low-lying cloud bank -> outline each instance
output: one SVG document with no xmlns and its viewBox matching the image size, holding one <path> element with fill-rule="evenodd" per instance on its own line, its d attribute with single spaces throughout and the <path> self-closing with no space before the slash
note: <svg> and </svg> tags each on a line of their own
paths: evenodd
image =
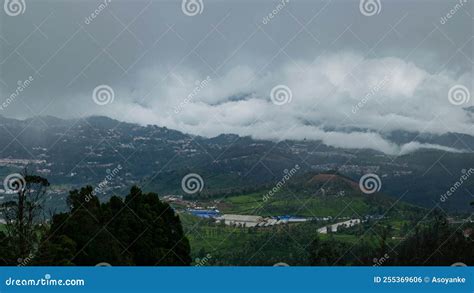
<svg viewBox="0 0 474 293">
<path fill-rule="evenodd" d="M 314 62 L 292 62 L 273 72 L 262 73 L 257 69 L 243 66 L 234 68 L 221 75 L 205 74 L 182 68 L 169 72 L 160 69 L 144 71 L 136 81 L 135 90 L 111 85 L 115 92 L 114 102 L 105 106 L 94 106 L 92 112 L 131 122 L 143 124 L 155 124 L 189 133 L 210 137 L 225 133 L 232 133 L 264 139 L 309 139 L 320 140 L 331 146 L 346 148 L 370 148 L 389 154 L 405 154 L 421 148 L 428 148 L 449 151 L 461 151 L 449 147 L 415 142 L 399 145 L 385 139 L 381 134 L 397 130 L 441 135 L 451 132 L 474 135 L 473 118 L 465 108 L 474 105 L 472 98 L 459 105 L 451 103 L 447 92 L 455 85 L 464 85 L 472 92 L 473 75 L 470 71 L 459 76 L 451 72 L 430 73 L 413 64 L 397 58 L 367 58 L 355 53 L 342 52 L 318 57 Z"/>
</svg>

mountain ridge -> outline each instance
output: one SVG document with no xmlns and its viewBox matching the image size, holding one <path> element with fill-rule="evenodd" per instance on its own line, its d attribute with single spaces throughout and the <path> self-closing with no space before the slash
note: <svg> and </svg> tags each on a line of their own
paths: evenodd
<svg viewBox="0 0 474 293">
<path fill-rule="evenodd" d="M 117 176 L 114 188 L 124 188 L 134 184 L 146 184 L 145 189 L 157 190 L 161 193 L 182 193 L 181 180 L 186 174 L 196 173 L 203 177 L 205 184 L 204 190 L 213 193 L 225 190 L 250 188 L 263 184 L 273 184 L 283 177 L 285 169 L 292 169 L 297 163 L 301 168 L 301 173 L 336 171 L 357 182 L 364 174 L 375 173 L 382 179 L 382 191 L 396 197 L 406 193 L 406 198 L 413 203 L 426 206 L 439 201 L 439 196 L 444 193 L 459 179 L 461 170 L 471 168 L 474 163 L 474 153 L 452 153 L 439 150 L 422 150 L 399 156 L 393 156 L 369 149 L 342 149 L 325 145 L 318 141 L 305 140 L 301 141 L 287 140 L 275 141 L 261 140 L 230 134 L 222 134 L 212 138 L 191 135 L 156 125 L 141 126 L 100 116 L 93 116 L 83 119 L 71 120 L 49 117 L 45 124 L 31 118 L 24 120 L 0 118 L 0 157 L 0 171 L 3 176 L 26 167 L 23 161 L 30 161 L 29 168 L 46 177 L 55 185 L 75 187 L 98 184 L 107 176 L 107 172 L 119 164 L 124 168 Z M 470 194 L 474 194 L 472 178 L 458 191 L 463 194 L 451 197 L 449 201 L 441 204 L 452 210 L 467 210 Z"/>
</svg>

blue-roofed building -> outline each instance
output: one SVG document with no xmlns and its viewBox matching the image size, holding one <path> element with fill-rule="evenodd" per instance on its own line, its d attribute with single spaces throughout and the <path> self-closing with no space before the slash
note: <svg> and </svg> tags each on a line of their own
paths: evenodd
<svg viewBox="0 0 474 293">
<path fill-rule="evenodd" d="M 215 218 L 220 216 L 220 214 L 219 210 L 212 210 L 194 209 L 188 209 L 188 212 L 195 216 L 203 218 Z"/>
</svg>

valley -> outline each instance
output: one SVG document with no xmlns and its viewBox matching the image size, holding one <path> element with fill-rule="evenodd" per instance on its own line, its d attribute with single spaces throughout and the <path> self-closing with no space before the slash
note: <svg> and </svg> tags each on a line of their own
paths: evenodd
<svg viewBox="0 0 474 293">
<path fill-rule="evenodd" d="M 396 198 L 403 195 L 403 200 L 421 206 L 428 207 L 437 202 L 445 211 L 460 212 L 468 210 L 469 203 L 474 197 L 474 181 L 471 177 L 448 201 L 441 202 L 440 197 L 463 175 L 462 170 L 468 170 L 474 166 L 474 156 L 473 152 L 461 153 L 452 153 L 434 150 L 422 150 L 399 156 L 393 156 L 366 149 L 341 149 L 327 146 L 319 141 L 266 141 L 226 134 L 211 138 L 188 135 L 180 132 L 156 126 L 141 126 L 98 116 L 81 119 L 66 120 L 47 116 L 20 120 L 0 117 L 0 174 L 4 176 L 28 167 L 32 172 L 47 177 L 52 184 L 52 200 L 57 208 L 61 209 L 68 190 L 86 185 L 97 185 L 120 165 L 120 169 L 99 191 L 98 196 L 105 198 L 125 190 L 134 184 L 142 185 L 145 190 L 156 191 L 161 195 L 182 193 L 181 180 L 187 173 L 198 173 L 205 181 L 204 189 L 199 196 L 206 198 L 224 195 L 248 195 L 262 186 L 270 186 L 284 175 L 284 171 L 300 165 L 298 175 L 337 172 L 356 182 L 366 173 L 376 173 L 382 180 L 382 192 Z M 396 141 L 404 142 L 410 137 L 418 139 L 422 142 L 434 142 L 454 146 L 459 142 L 455 134 L 450 141 L 447 137 L 430 138 L 422 135 L 411 136 L 407 133 L 393 133 L 390 137 Z M 463 137 L 464 149 L 474 148 L 474 139 Z M 234 199 L 243 201 L 240 209 L 252 208 L 252 203 L 238 197 Z M 275 202 L 268 208 L 277 210 L 282 203 Z M 356 201 L 353 209 L 364 209 L 363 204 Z M 315 208 L 320 204 L 310 202 Z M 324 208 L 331 208 L 329 201 Z"/>
<path fill-rule="evenodd" d="M 21 172 L 25 169 L 47 178 L 51 184 L 45 204 L 46 210 L 58 212 L 70 210 L 67 198 L 70 191 L 88 185 L 101 202 L 105 202 L 115 195 L 123 197 L 134 184 L 146 191 L 154 192 L 179 215 L 186 236 L 189 240 L 194 265 L 273 265 L 281 262 L 290 265 L 310 265 L 316 247 L 322 246 L 337 251 L 337 255 L 320 263 L 328 265 L 378 265 L 377 252 L 395 254 L 406 245 L 407 236 L 416 232 L 415 227 L 429 227 L 434 206 L 450 217 L 449 227 L 468 230 L 473 224 L 469 214 L 469 204 L 472 200 L 474 179 L 470 177 L 458 184 L 460 176 L 468 174 L 474 164 L 474 155 L 470 153 L 452 153 L 434 150 L 424 150 L 400 156 L 392 156 L 371 150 L 340 149 L 327 146 L 317 141 L 265 141 L 229 134 L 211 138 L 198 137 L 155 126 L 142 126 L 125 123 L 103 117 L 92 117 L 80 120 L 63 120 L 48 116 L 46 125 L 26 120 L 0 119 L 2 138 L 17 132 L 16 140 L 0 140 L 0 174 L 4 176 Z M 367 174 L 376 174 L 380 181 L 373 192 L 364 192 L 359 180 Z M 198 175 L 201 181 L 192 193 L 184 188 L 183 181 L 187 175 Z M 450 190 L 454 185 L 457 189 L 442 201 L 439 196 Z M 332 256 L 328 250 L 325 255 Z"/>
</svg>

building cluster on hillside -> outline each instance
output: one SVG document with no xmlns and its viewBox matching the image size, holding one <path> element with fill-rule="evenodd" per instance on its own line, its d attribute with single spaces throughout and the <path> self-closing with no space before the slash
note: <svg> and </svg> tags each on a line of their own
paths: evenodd
<svg viewBox="0 0 474 293">
<path fill-rule="evenodd" d="M 24 167 L 31 164 L 46 164 L 46 160 L 39 160 L 21 159 L 5 158 L 1 158 L 0 161 L 0 166 L 13 167 Z"/>
<path fill-rule="evenodd" d="M 174 206 L 179 206 L 185 212 L 194 216 L 201 218 L 213 220 L 216 223 L 221 223 L 228 226 L 247 227 L 267 227 L 284 224 L 300 223 L 309 221 L 326 222 L 331 222 L 338 219 L 341 222 L 330 224 L 319 229 L 318 232 L 325 234 L 329 231 L 336 232 L 341 227 L 352 227 L 370 219 L 380 219 L 384 216 L 376 215 L 368 215 L 361 219 L 355 219 L 348 217 L 339 217 L 336 219 L 330 216 L 322 217 L 301 217 L 288 215 L 280 216 L 269 216 L 267 217 L 255 215 L 231 214 L 224 214 L 219 211 L 216 206 L 212 205 L 205 207 L 197 201 L 185 200 L 182 196 L 176 195 L 167 195 L 161 198 L 162 200 Z M 214 201 L 215 205 L 218 202 Z"/>
<path fill-rule="evenodd" d="M 309 219 L 305 218 L 301 218 L 285 216 L 281 217 L 266 217 L 250 215 L 225 214 L 214 219 L 218 222 L 222 222 L 227 225 L 231 226 L 252 227 L 265 227 L 283 224 L 294 223 L 299 223 L 308 221 Z"/>
<path fill-rule="evenodd" d="M 222 223 L 229 226 L 246 227 L 268 227 L 278 225 L 296 223 L 300 223 L 315 220 L 317 218 L 305 218 L 290 216 L 284 216 L 266 217 L 254 215 L 224 214 L 220 215 L 219 210 L 201 210 L 187 210 L 192 214 L 199 217 L 213 219 L 218 223 Z M 345 216 L 344 221 L 328 225 L 318 229 L 318 233 L 325 234 L 331 232 L 337 232 L 339 228 L 344 227 L 348 228 L 362 223 L 362 219 L 352 219 Z M 330 217 L 322 217 L 325 221 L 333 219 Z"/>
</svg>

